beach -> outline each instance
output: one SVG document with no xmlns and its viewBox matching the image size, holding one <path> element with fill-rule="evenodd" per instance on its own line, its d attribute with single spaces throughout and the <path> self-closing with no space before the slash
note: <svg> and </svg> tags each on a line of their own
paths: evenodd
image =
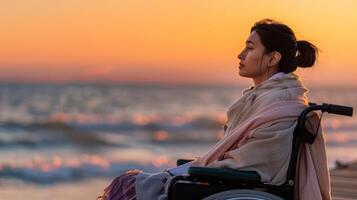
<svg viewBox="0 0 357 200">
<path fill-rule="evenodd" d="M 357 194 L 356 190 L 357 182 L 357 162 L 354 162 L 350 163 L 346 163 L 330 171 L 332 190 L 332 195 L 334 200 L 350 200 L 357 199 Z"/>
</svg>

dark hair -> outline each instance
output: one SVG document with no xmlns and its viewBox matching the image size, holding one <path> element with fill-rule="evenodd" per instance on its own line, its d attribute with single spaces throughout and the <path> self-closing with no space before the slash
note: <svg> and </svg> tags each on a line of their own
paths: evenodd
<svg viewBox="0 0 357 200">
<path fill-rule="evenodd" d="M 251 32 L 256 31 L 260 37 L 261 41 L 265 48 L 266 53 L 269 53 L 275 51 L 279 52 L 281 55 L 281 59 L 279 63 L 279 72 L 287 73 L 292 72 L 296 70 L 298 66 L 304 68 L 313 66 L 315 62 L 318 52 L 318 48 L 314 45 L 307 41 L 303 40 L 297 41 L 294 32 L 288 26 L 273 20 L 269 19 L 265 19 L 255 23 L 253 27 L 251 28 Z"/>
</svg>

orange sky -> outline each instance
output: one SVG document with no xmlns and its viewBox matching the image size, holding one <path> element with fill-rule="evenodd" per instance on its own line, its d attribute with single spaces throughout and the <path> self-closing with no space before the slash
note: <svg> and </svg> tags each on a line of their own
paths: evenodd
<svg viewBox="0 0 357 200">
<path fill-rule="evenodd" d="M 298 38 L 308 40 L 315 44 L 323 51 L 315 68 L 298 71 L 306 83 L 312 85 L 324 85 L 357 86 L 357 25 L 357 1 L 352 0 L 328 1 L 284 1 L 263 0 L 257 1 L 221 0 L 190 1 L 174 0 L 167 1 L 161 0 L 95 0 L 34 0 L 30 1 L 12 0 L 1 3 L 0 12 L 0 81 L 25 82 L 111 82 L 179 84 L 224 84 L 251 83 L 251 81 L 238 77 L 238 73 L 236 56 L 243 46 L 250 29 L 254 22 L 267 17 L 279 20 L 291 26 Z"/>
</svg>

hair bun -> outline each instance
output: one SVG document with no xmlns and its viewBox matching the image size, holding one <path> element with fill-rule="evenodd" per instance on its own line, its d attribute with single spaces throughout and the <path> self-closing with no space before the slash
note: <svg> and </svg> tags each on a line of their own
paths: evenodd
<svg viewBox="0 0 357 200">
<path fill-rule="evenodd" d="M 297 49 L 296 58 L 297 66 L 305 68 L 313 66 L 317 57 L 318 53 L 318 48 L 309 42 L 304 40 L 301 40 L 297 41 Z"/>
</svg>

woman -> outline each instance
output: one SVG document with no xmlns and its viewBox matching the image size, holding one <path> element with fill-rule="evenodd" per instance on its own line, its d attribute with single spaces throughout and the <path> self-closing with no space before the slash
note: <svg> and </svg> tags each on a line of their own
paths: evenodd
<svg viewBox="0 0 357 200">
<path fill-rule="evenodd" d="M 181 167 L 169 169 L 168 171 L 155 174 L 147 174 L 137 170 L 127 172 L 116 179 L 106 188 L 102 199 L 109 199 L 165 199 L 166 195 L 164 190 L 165 184 L 172 174 L 183 173 L 190 166 L 226 167 L 243 170 L 254 170 L 260 175 L 262 182 L 279 185 L 285 180 L 291 151 L 293 131 L 297 123 L 298 116 L 307 105 L 306 89 L 302 84 L 297 75 L 293 73 L 298 67 L 310 67 L 314 64 L 318 50 L 314 45 L 306 41 L 297 41 L 293 32 L 288 26 L 269 19 L 265 19 L 254 24 L 247 40 L 245 49 L 239 55 L 239 76 L 250 78 L 254 81 L 254 86 L 244 91 L 243 96 L 230 107 L 227 113 L 227 127 L 223 138 L 203 156 Z M 320 133 L 313 145 L 303 147 L 299 153 L 299 167 L 296 188 L 296 199 L 331 199 L 330 192 L 330 186 L 323 135 Z M 308 121 L 309 128 L 316 128 L 317 116 L 311 116 Z"/>
</svg>

